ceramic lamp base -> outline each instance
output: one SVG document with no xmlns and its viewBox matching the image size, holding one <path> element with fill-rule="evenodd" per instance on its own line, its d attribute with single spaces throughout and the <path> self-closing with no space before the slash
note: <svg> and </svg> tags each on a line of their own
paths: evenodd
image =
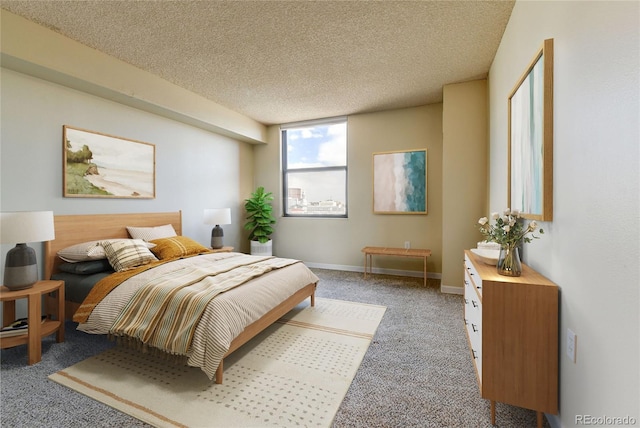
<svg viewBox="0 0 640 428">
<path fill-rule="evenodd" d="M 36 256 L 34 250 L 25 244 L 18 244 L 7 253 L 5 265 L 5 269 L 3 283 L 9 290 L 19 290 L 32 287 L 38 280 L 38 272 Z"/>
<path fill-rule="evenodd" d="M 223 229 L 218 225 L 217 225 L 212 229 L 211 240 L 211 248 L 215 249 L 219 249 L 223 247 Z"/>
</svg>

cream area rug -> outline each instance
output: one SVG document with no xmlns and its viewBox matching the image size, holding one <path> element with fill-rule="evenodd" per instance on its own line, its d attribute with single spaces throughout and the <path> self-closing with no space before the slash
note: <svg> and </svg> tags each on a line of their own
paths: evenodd
<svg viewBox="0 0 640 428">
<path fill-rule="evenodd" d="M 224 384 L 215 384 L 198 368 L 176 365 L 162 357 L 118 346 L 49 376 L 52 380 L 86 395 L 157 427 L 329 427 L 354 377 L 385 311 L 386 307 L 316 297 L 316 307 L 309 307 L 308 299 L 224 360 Z"/>
</svg>

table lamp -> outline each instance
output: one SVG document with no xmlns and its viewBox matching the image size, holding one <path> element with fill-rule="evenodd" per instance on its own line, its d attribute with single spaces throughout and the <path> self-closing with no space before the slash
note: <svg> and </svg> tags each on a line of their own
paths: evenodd
<svg viewBox="0 0 640 428">
<path fill-rule="evenodd" d="M 219 249 L 223 247 L 223 229 L 219 226 L 222 224 L 231 224 L 231 215 L 230 208 L 224 208 L 220 209 L 204 209 L 204 224 L 213 224 L 216 226 L 212 229 L 211 238 L 211 247 L 214 249 Z"/>
<path fill-rule="evenodd" d="M 39 279 L 35 250 L 25 243 L 48 241 L 55 239 L 53 211 L 36 211 L 34 212 L 0 212 L 0 243 L 17 245 L 6 254 L 5 269 L 3 283 L 9 290 L 19 290 L 32 287 Z"/>
</svg>

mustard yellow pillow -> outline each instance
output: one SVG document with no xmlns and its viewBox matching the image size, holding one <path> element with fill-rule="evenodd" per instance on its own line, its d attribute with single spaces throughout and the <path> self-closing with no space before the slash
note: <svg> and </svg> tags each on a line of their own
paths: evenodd
<svg viewBox="0 0 640 428">
<path fill-rule="evenodd" d="M 172 237 L 152 240 L 151 243 L 156 244 L 151 250 L 155 256 L 161 260 L 181 257 L 198 254 L 211 252 L 211 250 L 197 242 L 187 237 L 181 236 Z"/>
</svg>

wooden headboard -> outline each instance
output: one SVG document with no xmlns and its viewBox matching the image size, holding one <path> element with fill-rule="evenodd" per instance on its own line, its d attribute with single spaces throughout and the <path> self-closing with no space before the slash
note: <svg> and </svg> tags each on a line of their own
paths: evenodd
<svg viewBox="0 0 640 428">
<path fill-rule="evenodd" d="M 54 216 L 55 239 L 44 243 L 44 249 L 45 267 L 44 278 L 49 280 L 53 273 L 57 272 L 57 266 L 63 261 L 56 256 L 58 251 L 72 245 L 95 240 L 119 238 L 130 238 L 126 228 L 128 226 L 147 227 L 160 226 L 168 224 L 172 224 L 177 234 L 182 235 L 182 228 L 181 211 L 176 212 L 152 213 L 118 214 L 63 215 Z"/>
</svg>

